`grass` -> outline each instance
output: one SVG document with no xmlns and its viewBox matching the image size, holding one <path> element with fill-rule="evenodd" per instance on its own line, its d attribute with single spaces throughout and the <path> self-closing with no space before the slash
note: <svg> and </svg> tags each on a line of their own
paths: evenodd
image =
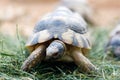
<svg viewBox="0 0 120 80">
<path fill-rule="evenodd" d="M 92 49 L 90 52 L 89 58 L 92 62 L 92 63 L 96 65 L 98 69 L 98 72 L 96 73 L 91 74 L 87 74 L 79 72 L 78 68 L 75 64 L 57 63 L 42 63 L 37 66 L 33 69 L 32 69 L 30 73 L 25 72 L 21 70 L 20 69 L 21 66 L 23 61 L 25 60 L 29 53 L 28 52 L 24 46 L 26 41 L 26 39 L 22 37 L 21 37 L 18 33 L 16 37 L 12 37 L 5 35 L 0 34 L 0 80 L 120 80 L 120 61 L 117 60 L 117 59 L 110 57 L 107 56 L 104 52 L 105 44 L 107 40 L 108 32 L 108 31 L 100 29 L 96 31 L 94 31 L 93 35 L 94 39 L 93 43 L 94 42 Z"/>
</svg>

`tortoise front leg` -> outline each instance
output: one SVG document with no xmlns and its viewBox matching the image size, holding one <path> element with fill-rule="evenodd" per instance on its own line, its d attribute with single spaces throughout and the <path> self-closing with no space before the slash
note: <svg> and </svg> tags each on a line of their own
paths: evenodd
<svg viewBox="0 0 120 80">
<path fill-rule="evenodd" d="M 73 59 L 74 61 L 77 65 L 77 66 L 81 68 L 81 70 L 85 71 L 85 72 L 89 73 L 96 70 L 96 68 L 84 55 L 79 51 L 74 51 L 72 54 Z"/>
<path fill-rule="evenodd" d="M 37 64 L 41 62 L 45 57 L 46 56 L 45 51 L 46 46 L 45 45 L 41 45 L 33 51 L 28 58 L 24 61 L 22 66 L 21 67 L 22 70 L 27 71 L 28 71 Z"/>
</svg>

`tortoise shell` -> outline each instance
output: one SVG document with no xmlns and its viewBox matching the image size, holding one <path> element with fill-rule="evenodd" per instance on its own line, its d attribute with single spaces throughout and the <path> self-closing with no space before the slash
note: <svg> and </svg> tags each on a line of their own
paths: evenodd
<svg viewBox="0 0 120 80">
<path fill-rule="evenodd" d="M 63 28 L 63 30 L 67 28 L 68 28 L 78 33 L 83 34 L 87 32 L 87 25 L 85 21 L 83 19 L 78 13 L 74 13 L 67 8 L 65 7 L 61 7 L 59 8 L 52 13 L 50 13 L 46 15 L 36 24 L 33 32 L 35 33 L 43 30 L 48 29 L 46 30 L 53 28 L 51 29 L 55 29 L 52 27 L 58 27 Z"/>
<path fill-rule="evenodd" d="M 86 24 L 83 20 L 82 18 L 76 16 L 76 14 L 73 14 L 69 9 L 65 8 L 61 7 L 63 8 L 59 8 L 55 11 L 54 12 L 47 15 L 40 20 L 35 27 L 33 31 L 33 33 L 27 43 L 26 46 L 27 47 L 30 49 L 34 48 L 35 45 L 39 43 L 43 43 L 53 39 L 58 39 L 62 41 L 67 44 L 68 44 L 82 48 L 90 49 L 90 45 L 89 41 L 85 36 L 84 34 L 87 32 Z"/>
</svg>

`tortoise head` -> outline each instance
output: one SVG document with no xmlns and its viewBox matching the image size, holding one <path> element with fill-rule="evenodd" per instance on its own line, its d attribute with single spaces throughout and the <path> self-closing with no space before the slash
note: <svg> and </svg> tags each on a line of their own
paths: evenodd
<svg viewBox="0 0 120 80">
<path fill-rule="evenodd" d="M 111 51 L 115 56 L 120 58 L 120 35 L 116 35 L 113 37 L 112 38 L 109 45 L 111 46 Z"/>
<path fill-rule="evenodd" d="M 112 45 L 112 50 L 111 50 L 114 55 L 115 56 L 120 58 L 120 44 L 116 44 Z"/>
<path fill-rule="evenodd" d="M 62 41 L 58 40 L 54 40 L 48 47 L 46 50 L 46 58 L 49 59 L 57 59 L 61 58 L 64 54 L 66 49 L 65 45 Z"/>
</svg>

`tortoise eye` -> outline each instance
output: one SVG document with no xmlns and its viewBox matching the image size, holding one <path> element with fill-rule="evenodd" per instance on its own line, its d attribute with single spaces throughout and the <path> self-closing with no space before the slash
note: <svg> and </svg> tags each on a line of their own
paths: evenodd
<svg viewBox="0 0 120 80">
<path fill-rule="evenodd" d="M 69 9 L 73 12 L 75 12 L 75 10 L 73 9 Z"/>
<path fill-rule="evenodd" d="M 120 34 L 120 31 L 117 31 L 116 34 Z"/>
</svg>

